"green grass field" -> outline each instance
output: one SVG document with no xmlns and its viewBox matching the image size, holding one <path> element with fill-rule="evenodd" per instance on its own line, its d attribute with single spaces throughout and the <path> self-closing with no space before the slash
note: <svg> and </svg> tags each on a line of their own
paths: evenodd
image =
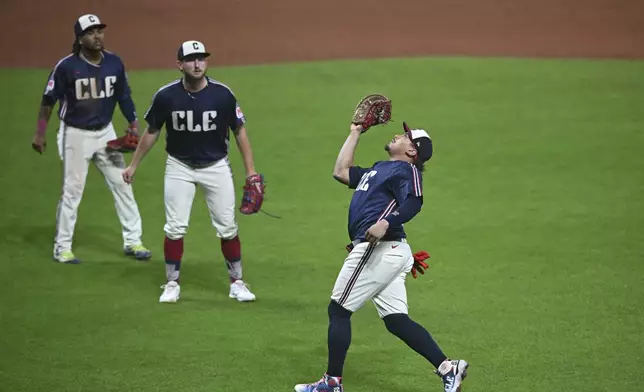
<svg viewBox="0 0 644 392">
<path fill-rule="evenodd" d="M 290 391 L 295 383 L 317 379 L 326 369 L 327 298 L 346 253 L 346 210 L 352 193 L 332 179 L 331 172 L 356 102 L 366 93 L 381 92 L 393 98 L 395 122 L 364 134 L 355 160 L 364 166 L 384 157 L 383 144 L 400 130 L 402 120 L 431 131 L 436 152 L 424 176 L 425 208 L 407 228 L 413 249 L 432 253 L 430 274 L 408 283 L 412 318 L 426 326 L 449 356 L 467 359 L 472 365 L 464 390 L 532 392 L 557 391 L 627 391 L 639 389 L 636 375 L 644 358 L 644 158 L 644 61 L 421 59 L 212 68 L 209 74 L 232 87 L 246 115 L 258 167 L 268 181 L 265 210 L 283 217 L 275 220 L 265 215 L 239 216 L 246 279 L 259 299 L 253 304 L 241 304 L 227 298 L 227 274 L 202 193 L 194 205 L 182 272 L 182 300 L 175 306 L 157 304 L 163 279 L 163 179 L 165 152 L 162 139 L 138 170 L 135 191 L 143 218 L 145 243 L 155 252 L 150 263 L 138 263 L 122 257 L 120 230 L 110 194 L 98 171 L 92 166 L 79 213 L 74 251 L 85 263 L 78 266 L 54 264 L 50 258 L 61 175 L 55 140 L 56 120 L 50 123 L 47 155 L 38 156 L 29 147 L 48 70 L 2 70 L 2 204 L 0 343 L 0 391 Z M 347 392 L 387 391 L 414 392 L 441 390 L 441 383 L 424 360 L 387 332 L 370 303 L 353 317 L 353 341 L 344 373 Z M 156 89 L 179 75 L 172 71 L 129 72 L 139 114 L 143 113 Z M 237 149 L 231 151 L 238 193 L 242 185 L 243 168 Z M 117 110 L 115 125 L 122 130 L 126 123 Z"/>
</svg>

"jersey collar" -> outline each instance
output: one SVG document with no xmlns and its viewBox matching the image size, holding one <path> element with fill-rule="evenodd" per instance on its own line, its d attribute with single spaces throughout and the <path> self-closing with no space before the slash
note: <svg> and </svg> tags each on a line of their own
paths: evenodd
<svg viewBox="0 0 644 392">
<path fill-rule="evenodd" d="M 95 64 L 91 62 L 84 56 L 82 52 L 79 52 L 79 57 L 88 64 L 95 67 L 99 67 L 104 63 L 105 57 L 103 51 L 101 51 L 101 61 L 99 64 Z"/>
</svg>

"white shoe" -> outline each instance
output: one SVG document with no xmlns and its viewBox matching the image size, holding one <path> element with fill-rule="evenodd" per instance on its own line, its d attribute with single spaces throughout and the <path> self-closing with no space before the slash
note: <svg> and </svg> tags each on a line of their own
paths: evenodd
<svg viewBox="0 0 644 392">
<path fill-rule="evenodd" d="M 246 283 L 245 284 L 242 280 L 238 280 L 230 284 L 230 290 L 229 297 L 234 298 L 241 302 L 254 301 L 256 297 L 249 289 Z"/>
<path fill-rule="evenodd" d="M 450 360 L 448 359 L 443 362 L 436 371 L 436 374 L 440 376 L 443 382 L 445 392 L 460 392 L 462 381 L 466 378 L 469 365 L 465 360 Z"/>
<path fill-rule="evenodd" d="M 179 284 L 175 281 L 171 281 L 161 286 L 164 290 L 159 299 L 159 303 L 175 303 L 178 301 L 180 294 L 180 288 Z"/>
</svg>

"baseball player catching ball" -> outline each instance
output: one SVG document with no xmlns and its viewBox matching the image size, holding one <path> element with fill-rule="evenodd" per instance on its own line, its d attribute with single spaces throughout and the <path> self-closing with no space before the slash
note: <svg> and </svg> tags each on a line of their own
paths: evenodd
<svg viewBox="0 0 644 392">
<path fill-rule="evenodd" d="M 295 386 L 295 392 L 342 392 L 343 367 L 351 339 L 351 315 L 362 307 L 369 299 L 373 302 L 387 329 L 430 362 L 436 369 L 435 373 L 442 378 L 445 392 L 458 392 L 469 364 L 462 360 L 449 360 L 424 328 L 409 318 L 405 279 L 410 270 L 416 278 L 416 271 L 423 273 L 428 266 L 423 261 L 430 256 L 424 251 L 413 254 L 407 242 L 403 224 L 411 220 L 421 209 L 423 202 L 422 179 L 421 173 L 425 162 L 431 158 L 433 151 L 432 142 L 426 131 L 419 129 L 410 129 L 403 123 L 404 133 L 393 137 L 385 147 L 390 160 L 376 162 L 373 166 L 366 168 L 353 165 L 355 152 L 360 136 L 372 126 L 389 122 L 391 115 L 391 101 L 380 95 L 370 95 L 358 104 L 349 135 L 339 153 L 333 173 L 335 179 L 355 190 L 349 207 L 348 226 L 351 243 L 348 247 L 350 252 L 343 265 L 333 288 L 328 311 L 329 318 L 328 337 L 328 369 L 319 381 L 309 384 L 299 384 Z"/>
<path fill-rule="evenodd" d="M 160 88 L 152 98 L 152 102 L 145 115 L 148 127 L 141 139 L 130 164 L 123 173 L 124 180 L 129 183 L 133 181 L 137 167 L 156 142 L 164 125 L 167 131 L 166 142 L 167 161 L 164 182 L 164 192 L 166 221 L 164 229 L 166 235 L 164 246 L 167 283 L 162 286 L 164 290 L 160 297 L 159 302 L 170 303 L 177 302 L 180 295 L 179 276 L 184 247 L 183 240 L 189 225 L 189 219 L 197 185 L 203 188 L 212 223 L 221 242 L 221 249 L 227 264 L 230 281 L 229 297 L 242 301 L 254 301 L 256 297 L 249 289 L 242 279 L 241 247 L 235 215 L 235 193 L 231 168 L 228 158 L 229 130 L 233 131 L 244 162 L 247 177 L 241 209 L 241 213 L 250 214 L 257 212 L 262 204 L 264 188 L 263 177 L 255 171 L 251 146 L 245 126 L 245 118 L 234 94 L 228 87 L 206 76 L 209 55 L 203 43 L 196 41 L 186 41 L 178 48 L 177 66 L 184 76 Z"/>
<path fill-rule="evenodd" d="M 33 149 L 42 154 L 46 148 L 46 128 L 56 102 L 60 101 L 58 114 L 61 121 L 58 133 L 58 150 L 63 163 L 63 191 L 57 210 L 54 258 L 58 262 L 76 264 L 80 263 L 72 251 L 72 241 L 79 205 L 83 194 L 90 160 L 101 171 L 114 197 L 116 211 L 122 227 L 125 254 L 141 260 L 148 260 L 152 253 L 142 245 L 142 222 L 131 186 L 122 180 L 121 174 L 125 164 L 123 155 L 117 151 L 108 151 L 107 144 L 116 138 L 112 117 L 117 103 L 130 125 L 128 132 L 137 134 L 137 118 L 123 62 L 118 56 L 105 50 L 103 40 L 105 26 L 96 15 L 87 14 L 80 17 L 74 25 L 75 39 L 72 53 L 58 61 L 49 76 L 39 112 L 37 130 L 32 142 Z"/>
</svg>

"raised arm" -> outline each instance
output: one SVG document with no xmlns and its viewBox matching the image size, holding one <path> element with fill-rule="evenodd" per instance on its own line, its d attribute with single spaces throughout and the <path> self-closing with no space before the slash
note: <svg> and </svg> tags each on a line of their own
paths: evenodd
<svg viewBox="0 0 644 392">
<path fill-rule="evenodd" d="M 352 123 L 350 133 L 340 151 L 337 158 L 333 172 L 333 176 L 337 181 L 349 186 L 350 177 L 349 174 L 349 170 L 353 165 L 355 152 L 359 141 L 359 138 L 362 132 L 362 126 L 353 124 Z"/>
</svg>

